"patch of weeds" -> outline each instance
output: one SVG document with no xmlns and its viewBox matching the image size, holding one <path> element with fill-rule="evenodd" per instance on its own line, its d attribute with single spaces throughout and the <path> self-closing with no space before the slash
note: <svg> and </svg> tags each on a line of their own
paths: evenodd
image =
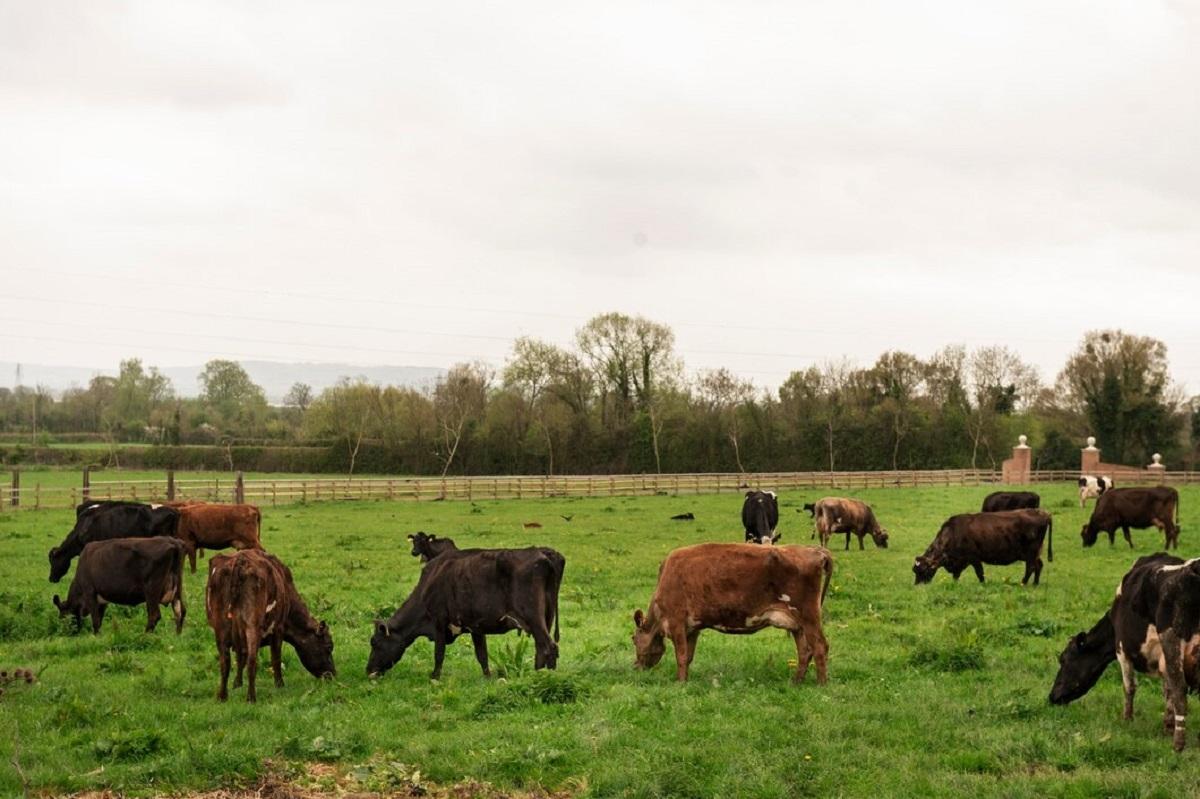
<svg viewBox="0 0 1200 799">
<path fill-rule="evenodd" d="M 984 648 L 976 631 L 972 631 L 950 643 L 924 640 L 919 642 L 908 658 L 910 665 L 924 667 L 943 672 L 958 672 L 983 669 L 986 665 Z"/>
<path fill-rule="evenodd" d="M 343 567 L 348 576 L 357 571 L 364 571 L 368 568 L 364 561 L 356 559 L 353 559 L 344 563 Z"/>
<path fill-rule="evenodd" d="M 474 507 L 470 509 L 469 513 L 474 514 L 482 514 L 484 510 L 480 507 Z"/>
<path fill-rule="evenodd" d="M 602 549 L 605 553 L 616 556 L 625 556 L 630 554 L 630 550 L 625 548 L 608 546 L 603 546 Z"/>
<path fill-rule="evenodd" d="M 1113 738 L 1108 740 L 1089 742 L 1079 750 L 1080 760 L 1095 767 L 1107 769 L 1139 764 L 1156 758 L 1160 755 L 1150 744 L 1160 745 L 1169 748 L 1164 739 L 1156 739 L 1138 742 Z"/>
<path fill-rule="evenodd" d="M 109 652 L 108 657 L 97 665 L 98 672 L 110 674 L 133 673 L 141 673 L 144 669 L 132 652 L 123 650 Z"/>
<path fill-rule="evenodd" d="M 531 670 L 533 665 L 530 650 L 531 639 L 527 636 L 521 635 L 515 639 L 515 643 L 507 639 L 499 650 L 494 650 L 491 659 L 497 675 L 509 679 L 521 676 Z"/>
<path fill-rule="evenodd" d="M 1049 638 L 1055 636 L 1061 628 L 1059 624 L 1051 620 L 1033 620 L 1025 619 L 1017 622 L 1016 628 L 1021 634 L 1037 637 Z"/>
<path fill-rule="evenodd" d="M 616 513 L 616 508 L 610 505 L 605 507 L 601 509 L 601 512 L 608 513 Z"/>
<path fill-rule="evenodd" d="M 110 647 L 112 652 L 126 652 L 143 651 L 157 647 L 154 635 L 145 633 L 142 627 L 127 623 L 123 623 L 118 627 L 113 627 L 113 637 Z M 112 617 L 114 609 L 110 608 L 108 615 L 105 620 L 105 624 L 112 627 L 113 623 Z M 89 623 L 85 618 L 84 625 L 88 627 Z"/>
<path fill-rule="evenodd" d="M 946 756 L 944 762 L 947 768 L 958 772 L 997 775 L 1003 772 L 1002 764 L 992 753 L 980 750 L 954 752 Z"/>
<path fill-rule="evenodd" d="M 88 729 L 97 721 L 97 713 L 93 705 L 82 700 L 77 696 L 72 696 L 68 698 L 56 701 L 55 709 L 51 717 L 53 722 L 60 730 L 73 729 Z"/>
<path fill-rule="evenodd" d="M 535 673 L 526 690 L 530 696 L 542 704 L 547 705 L 575 703 L 583 695 L 583 690 L 569 677 L 547 670 Z"/>
<path fill-rule="evenodd" d="M 285 740 L 282 749 L 283 754 L 290 758 L 311 761 L 322 761 L 326 762 L 339 760 L 351 751 L 354 747 L 336 738 L 319 735 L 310 739 L 306 737 L 290 737 Z"/>
<path fill-rule="evenodd" d="M 421 772 L 416 768 L 398 761 L 372 761 L 353 767 L 348 776 L 356 788 L 367 792 L 419 796 L 426 794 L 430 788 L 422 782 Z"/>
<path fill-rule="evenodd" d="M 363 540 L 362 536 L 352 534 L 341 536 L 334 540 L 333 545 L 340 548 L 350 548 L 362 542 Z"/>
<path fill-rule="evenodd" d="M 134 730 L 127 732 L 120 732 L 106 739 L 97 740 L 93 745 L 93 751 L 98 758 L 122 761 L 132 761 L 143 760 L 168 750 L 167 737 L 159 730 Z"/>
<path fill-rule="evenodd" d="M 1053 507 L 1067 508 L 1071 508 L 1075 506 L 1076 500 L 1065 498 L 1058 501 Z"/>
</svg>

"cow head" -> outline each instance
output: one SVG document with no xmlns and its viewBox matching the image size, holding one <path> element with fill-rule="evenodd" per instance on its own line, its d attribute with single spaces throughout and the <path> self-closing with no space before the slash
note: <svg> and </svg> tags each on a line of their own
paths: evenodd
<svg viewBox="0 0 1200 799">
<path fill-rule="evenodd" d="M 1099 531 L 1098 527 L 1094 526 L 1090 520 L 1082 526 L 1081 533 L 1082 542 L 1084 547 L 1092 547 L 1096 542 L 1098 537 Z"/>
<path fill-rule="evenodd" d="M 55 547 L 50 550 L 48 554 L 50 565 L 49 581 L 55 583 L 59 582 L 62 578 L 69 571 L 71 558 L 62 553 L 62 547 Z"/>
<path fill-rule="evenodd" d="M 1050 703 L 1060 705 L 1069 703 L 1083 696 L 1093 687 L 1116 656 L 1115 647 L 1115 630 L 1107 613 L 1091 631 L 1081 632 L 1072 637 L 1058 659 L 1060 665 L 1049 698 Z"/>
<path fill-rule="evenodd" d="M 915 576 L 915 584 L 921 584 L 931 582 L 940 565 L 939 561 L 934 557 L 923 555 L 915 558 L 912 570 Z"/>
<path fill-rule="evenodd" d="M 886 549 L 888 547 L 889 535 L 887 529 L 880 528 L 877 533 L 872 533 L 872 537 L 877 547 Z"/>
<path fill-rule="evenodd" d="M 642 609 L 637 609 L 634 614 L 635 632 L 632 637 L 635 648 L 635 669 L 646 669 L 653 668 L 663 657 L 665 650 L 665 646 L 662 633 L 653 625 L 648 623 Z"/>
<path fill-rule="evenodd" d="M 315 677 L 324 678 L 332 678 L 336 673 L 333 658 L 333 640 L 326 623 L 322 621 L 314 627 L 306 628 L 292 634 L 289 641 L 295 649 L 303 666 Z"/>
<path fill-rule="evenodd" d="M 407 536 L 412 545 L 411 555 L 420 558 L 422 562 L 428 562 L 430 555 L 430 545 L 437 538 L 436 534 L 428 534 L 420 531 Z"/>
<path fill-rule="evenodd" d="M 384 620 L 375 620 L 374 625 L 374 632 L 371 639 L 371 651 L 367 666 L 367 676 L 372 677 L 378 677 L 385 673 L 401 660 L 412 639 L 407 639 L 403 636 L 389 627 L 389 622 Z"/>
<path fill-rule="evenodd" d="M 772 515 L 778 519 L 777 500 L 775 492 L 754 491 L 746 491 L 745 507 L 743 511 L 744 520 L 748 509 L 750 519 L 745 537 L 746 542 L 769 545 L 774 543 L 778 538 L 771 523 Z"/>
</svg>

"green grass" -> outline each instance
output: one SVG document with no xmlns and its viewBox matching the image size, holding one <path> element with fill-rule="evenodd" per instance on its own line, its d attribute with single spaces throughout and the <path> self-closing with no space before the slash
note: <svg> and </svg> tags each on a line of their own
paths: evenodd
<svg viewBox="0 0 1200 799">
<path fill-rule="evenodd" d="M 968 571 L 957 584 L 942 571 L 929 586 L 914 587 L 910 567 L 948 514 L 977 508 L 986 487 L 863 491 L 892 535 L 891 549 L 843 552 L 835 541 L 836 570 L 825 613 L 830 649 L 830 684 L 789 684 L 790 637 L 771 629 L 752 636 L 701 635 L 690 684 L 675 684 L 671 653 L 650 673 L 632 670 L 631 613 L 648 602 L 661 558 L 673 547 L 706 540 L 740 540 L 739 495 L 485 502 L 318 504 L 267 509 L 262 529 L 265 544 L 292 566 L 300 592 L 333 629 L 339 675 L 333 684 L 312 680 L 287 648 L 284 689 L 260 681 L 258 706 L 248 706 L 239 690 L 225 706 L 217 703 L 215 649 L 204 621 L 202 578 L 187 578 L 188 623 L 178 639 L 166 619 L 155 635 L 143 635 L 144 610 L 111 612 L 101 635 L 73 635 L 59 621 L 49 597 L 68 586 L 47 584 L 46 552 L 71 526 L 68 511 L 0 515 L 0 668 L 31 667 L 40 671 L 40 683 L 10 687 L 0 700 L 0 797 L 21 793 L 13 752 L 35 791 L 72 791 L 101 788 L 140 793 L 209 788 L 252 778 L 272 762 L 330 761 L 348 768 L 368 762 L 403 762 L 437 783 L 473 778 L 506 787 L 571 788 L 597 796 L 1194 796 L 1200 746 L 1176 757 L 1160 730 L 1161 691 L 1148 681 L 1138 696 L 1136 720 L 1122 723 L 1120 679 L 1115 666 L 1086 698 L 1064 709 L 1045 701 L 1065 638 L 1098 619 L 1130 562 L 1162 544 L 1155 531 L 1135 532 L 1136 552 L 1103 543 L 1085 552 L 1077 534 L 1084 517 L 1071 486 L 1037 487 L 1055 516 L 1055 561 L 1047 565 L 1040 588 L 1021 588 L 1022 565 L 988 568 L 984 586 Z M 412 588 L 420 569 L 403 535 L 419 529 L 454 536 L 461 546 L 553 545 L 566 555 L 560 666 L 554 674 L 532 672 L 532 652 L 515 634 L 490 640 L 494 663 L 509 672 L 506 681 L 482 679 L 466 638 L 450 647 L 441 682 L 431 684 L 432 646 L 421 641 L 381 680 L 364 676 L 372 619 L 390 613 Z M 794 510 L 818 492 L 782 494 L 783 543 L 809 543 L 809 519 Z M 1182 555 L 1196 554 L 1200 489 L 1182 489 Z M 669 515 L 691 510 L 696 522 L 670 522 Z M 544 529 L 523 531 L 520 523 L 537 520 Z"/>
</svg>

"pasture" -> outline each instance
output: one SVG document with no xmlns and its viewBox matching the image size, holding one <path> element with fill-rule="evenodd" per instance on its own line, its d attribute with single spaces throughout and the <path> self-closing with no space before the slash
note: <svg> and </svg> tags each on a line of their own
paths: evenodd
<svg viewBox="0 0 1200 799">
<path fill-rule="evenodd" d="M 1054 553 L 1038 588 L 1019 586 L 1023 566 L 988 567 L 984 586 L 968 571 L 957 584 L 941 571 L 930 585 L 914 587 L 911 565 L 949 514 L 977 510 L 988 487 L 859 491 L 891 534 L 890 549 L 843 550 L 842 535 L 830 543 L 837 563 L 824 615 L 830 650 L 830 684 L 790 685 L 791 639 L 770 628 L 751 637 L 702 633 L 689 684 L 675 684 L 672 652 L 652 672 L 633 671 L 632 611 L 647 606 L 662 556 L 680 544 L 741 540 L 739 495 L 421 503 L 327 503 L 264 509 L 262 542 L 288 564 L 310 609 L 333 629 L 338 677 L 328 684 L 313 680 L 285 646 L 285 688 L 276 689 L 260 674 L 258 705 L 246 705 L 242 689 L 219 705 L 215 648 L 204 618 L 203 573 L 185 575 L 188 619 L 180 638 L 167 623 L 144 635 L 145 609 L 111 608 L 100 635 L 74 634 L 50 602 L 70 583 L 48 584 L 46 550 L 60 542 L 74 519 L 68 510 L 0 514 L 0 669 L 31 668 L 40 674 L 36 685 L 9 685 L 0 700 L 0 794 L 79 791 L 101 787 L 136 794 L 189 791 L 250 782 L 266 769 L 303 776 L 311 763 L 328 763 L 362 790 L 481 780 L 509 790 L 540 788 L 590 796 L 1194 796 L 1200 758 L 1195 732 L 1180 757 L 1161 733 L 1162 696 L 1157 684 L 1143 680 L 1133 723 L 1122 723 L 1120 677 L 1115 663 L 1090 695 L 1062 709 L 1045 701 L 1066 639 L 1099 619 L 1132 560 L 1162 547 L 1158 530 L 1135 531 L 1133 552 L 1121 541 L 1082 550 L 1078 531 L 1085 518 L 1073 486 L 1034 486 L 1055 516 Z M 482 679 L 467 637 L 449 647 L 441 681 L 431 683 L 432 644 L 420 640 L 386 676 L 373 682 L 365 675 L 372 619 L 390 614 L 416 582 L 420 567 L 403 536 L 418 529 L 454 537 L 461 546 L 552 545 L 568 558 L 561 598 L 562 638 L 558 672 L 533 672 L 531 642 L 514 634 L 491 640 L 493 667 L 504 679 Z M 796 510 L 820 492 L 790 492 L 780 495 L 782 544 L 808 544 L 811 521 Z M 1181 556 L 1200 552 L 1200 487 L 1181 489 Z M 696 521 L 668 521 L 687 510 Z"/>
</svg>

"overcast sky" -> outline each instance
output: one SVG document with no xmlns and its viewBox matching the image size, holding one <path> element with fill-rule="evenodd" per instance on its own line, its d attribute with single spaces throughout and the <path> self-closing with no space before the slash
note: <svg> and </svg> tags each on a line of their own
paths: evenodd
<svg viewBox="0 0 1200 799">
<path fill-rule="evenodd" d="M 468 358 L 502 365 L 514 336 L 532 335 L 569 345 L 576 327 L 596 313 L 617 309 L 671 324 L 689 370 L 724 365 L 772 388 L 792 370 L 843 356 L 868 366 L 880 352 L 897 347 L 925 357 L 947 343 L 1008 344 L 1052 378 L 1087 329 L 1110 326 L 1164 339 L 1176 378 L 1200 393 L 1200 6 L 1192 2 L 1002 2 L 571 3 L 35 2 L 0 0 L 0 342 L 0 360 L 106 367 L 134 354 L 163 367 L 222 357 L 446 366 Z"/>
</svg>

